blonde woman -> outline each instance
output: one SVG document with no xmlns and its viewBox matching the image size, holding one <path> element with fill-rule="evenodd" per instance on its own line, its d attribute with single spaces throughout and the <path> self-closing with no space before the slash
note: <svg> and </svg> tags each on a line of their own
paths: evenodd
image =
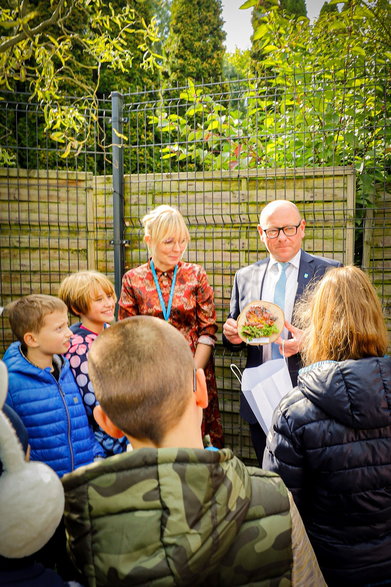
<svg viewBox="0 0 391 587">
<path fill-rule="evenodd" d="M 264 468 L 277 472 L 291 491 L 302 517 L 328 586 L 391 583 L 391 358 L 386 356 L 388 337 L 379 299 L 366 274 L 355 266 L 330 269 L 317 287 L 301 317 L 307 325 L 304 332 L 302 356 L 306 366 L 299 371 L 298 384 L 280 403 L 274 415 L 273 424 L 267 440 L 263 463 Z"/>
<path fill-rule="evenodd" d="M 187 340 L 194 356 L 195 367 L 204 369 L 207 381 L 209 405 L 204 412 L 203 433 L 210 436 L 213 446 L 223 448 L 223 433 L 219 409 L 213 359 L 213 350 L 216 338 L 217 327 L 213 291 L 209 284 L 205 270 L 199 265 L 184 262 L 181 260 L 190 239 L 189 232 L 182 216 L 177 209 L 166 205 L 161 205 L 142 218 L 145 234 L 144 239 L 147 245 L 150 257 L 147 263 L 129 271 L 124 275 L 119 303 L 119 320 L 136 315 L 148 315 L 165 319 L 179 330 Z"/>
</svg>

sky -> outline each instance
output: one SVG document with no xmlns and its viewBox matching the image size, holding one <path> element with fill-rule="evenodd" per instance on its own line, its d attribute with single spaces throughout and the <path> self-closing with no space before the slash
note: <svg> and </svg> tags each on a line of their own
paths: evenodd
<svg viewBox="0 0 391 587">
<path fill-rule="evenodd" d="M 251 20 L 252 9 L 239 10 L 245 0 L 222 0 L 223 12 L 223 19 L 225 22 L 224 29 L 227 33 L 226 42 L 226 47 L 229 52 L 234 52 L 236 47 L 242 50 L 250 48 L 250 38 L 252 33 Z M 321 8 L 324 4 L 324 0 L 306 0 L 307 15 L 311 20 L 317 17 Z"/>
</svg>

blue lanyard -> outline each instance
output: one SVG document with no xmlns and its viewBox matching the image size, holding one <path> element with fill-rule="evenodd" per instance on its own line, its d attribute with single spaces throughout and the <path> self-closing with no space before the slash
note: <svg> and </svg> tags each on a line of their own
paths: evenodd
<svg viewBox="0 0 391 587">
<path fill-rule="evenodd" d="M 170 316 L 175 287 L 177 273 L 178 269 L 178 265 L 175 266 L 169 298 L 167 309 L 164 301 L 154 265 L 153 261 L 151 258 L 150 265 L 152 273 L 162 310 L 164 318 L 167 322 Z"/>
</svg>

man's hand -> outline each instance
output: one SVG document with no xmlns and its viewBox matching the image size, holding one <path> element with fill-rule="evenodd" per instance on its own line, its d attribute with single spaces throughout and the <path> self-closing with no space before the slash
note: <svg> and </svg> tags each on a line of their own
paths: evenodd
<svg viewBox="0 0 391 587">
<path fill-rule="evenodd" d="M 285 321 L 284 325 L 287 330 L 292 334 L 292 338 L 284 340 L 284 348 L 282 348 L 282 340 L 281 336 L 274 342 L 280 345 L 279 349 L 282 356 L 289 357 L 299 352 L 300 353 L 303 334 L 303 331 L 295 327 L 287 321 Z"/>
<path fill-rule="evenodd" d="M 223 332 L 227 340 L 232 344 L 237 345 L 235 344 L 240 344 L 244 341 L 239 337 L 238 332 L 237 325 L 237 321 L 229 317 L 223 326 Z"/>
</svg>

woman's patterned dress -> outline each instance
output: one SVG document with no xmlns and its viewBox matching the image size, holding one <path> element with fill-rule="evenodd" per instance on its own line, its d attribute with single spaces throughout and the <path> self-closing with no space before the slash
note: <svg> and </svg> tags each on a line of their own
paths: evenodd
<svg viewBox="0 0 391 587">
<path fill-rule="evenodd" d="M 168 321 L 185 336 L 194 355 L 198 343 L 215 344 L 217 329 L 213 290 L 209 284 L 205 270 L 198 265 L 183 262 L 179 262 L 171 313 Z M 119 302 L 119 320 L 136 315 L 149 315 L 164 319 L 162 310 L 149 262 L 129 271 L 123 277 L 121 294 Z M 218 402 L 217 389 L 212 355 L 205 369 L 208 390 L 209 406 L 204 410 L 203 427 L 203 434 L 210 436 L 213 445 L 219 448 L 223 448 L 223 435 L 221 419 Z M 163 272 L 156 268 L 158 280 L 166 307 L 168 303 L 174 270 Z"/>
</svg>

